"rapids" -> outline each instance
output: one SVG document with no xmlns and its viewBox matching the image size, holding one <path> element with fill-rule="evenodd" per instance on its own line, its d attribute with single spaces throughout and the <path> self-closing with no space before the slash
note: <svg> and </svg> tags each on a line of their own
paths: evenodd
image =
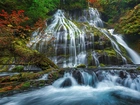
<svg viewBox="0 0 140 105">
<path fill-rule="evenodd" d="M 103 71 L 105 70 L 94 72 L 87 72 L 82 70 L 78 71 L 79 70 L 76 71 L 66 72 L 63 77 L 58 79 L 52 85 L 41 88 L 41 89 L 26 93 L 21 93 L 13 96 L 1 98 L 0 101 L 0 105 L 51 105 L 140 105 L 140 75 L 135 77 L 136 78 L 131 78 L 130 74 L 127 72 L 115 70 L 109 71 Z M 126 73 L 126 77 L 120 77 L 118 74 L 121 72 Z M 79 78 L 83 80 L 84 81 L 78 82 L 78 76 L 74 75 L 80 75 Z M 122 82 L 117 81 L 120 79 Z M 124 87 L 126 83 L 127 85 L 128 86 Z M 98 73 L 102 73 L 99 76 Z M 138 85 L 138 88 L 135 86 Z M 130 86 L 133 85 L 132 87 Z"/>
</svg>

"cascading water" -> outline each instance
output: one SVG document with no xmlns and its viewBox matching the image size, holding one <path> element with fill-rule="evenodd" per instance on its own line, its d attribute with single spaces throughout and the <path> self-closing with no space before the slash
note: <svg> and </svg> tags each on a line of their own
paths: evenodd
<svg viewBox="0 0 140 105">
<path fill-rule="evenodd" d="M 85 17 L 87 21 L 89 24 L 89 25 L 93 26 L 99 30 L 101 32 L 110 40 L 113 47 L 113 48 L 117 53 L 118 54 L 122 57 L 123 62 L 126 64 L 127 62 L 126 58 L 121 54 L 121 51 L 118 45 L 111 37 L 109 32 L 105 29 L 103 29 L 103 22 L 100 18 L 100 17 L 99 13 L 97 9 L 89 8 L 89 11 L 88 12 L 84 12 L 86 13 Z"/>
<path fill-rule="evenodd" d="M 68 19 L 64 16 L 64 12 L 62 10 L 58 10 L 54 15 L 51 24 L 47 26 L 47 28 L 41 31 L 37 30 L 33 35 L 30 42 L 29 42 L 28 46 L 32 48 L 32 49 L 36 49 L 40 51 L 40 52 L 47 53 L 48 47 L 48 42 L 50 42 L 50 40 L 54 39 L 54 41 L 51 41 L 52 45 L 54 49 L 54 55 L 50 57 L 55 63 L 61 67 L 74 67 L 81 64 L 88 66 L 89 64 L 89 56 L 92 56 L 94 63 L 90 63 L 90 67 L 92 65 L 100 66 L 100 60 L 106 58 L 102 56 L 106 56 L 108 55 L 105 51 L 101 56 L 97 57 L 95 52 L 102 49 L 96 48 L 95 47 L 95 41 L 97 42 L 97 39 L 92 30 L 92 26 L 93 27 L 101 33 L 103 34 L 99 37 L 105 37 L 109 39 L 110 41 L 114 50 L 117 54 L 118 57 L 119 55 L 122 59 L 123 63 L 119 63 L 122 64 L 127 64 L 127 61 L 119 47 L 118 43 L 120 44 L 119 39 L 115 40 L 112 36 L 116 37 L 110 33 L 107 29 L 103 28 L 103 22 L 100 18 L 100 15 L 97 9 L 91 8 L 87 9 L 89 10 L 84 10 L 82 15 L 78 19 L 74 19 L 77 23 L 82 24 L 80 30 L 76 25 L 76 24 L 72 22 L 73 21 Z M 134 55 L 134 51 L 129 48 L 128 46 L 124 45 L 123 45 L 130 55 L 132 59 L 133 63 L 138 64 L 140 63 L 136 58 L 138 58 L 138 56 Z M 101 62 L 105 62 L 105 64 L 107 64 L 105 60 Z M 107 57 L 107 61 L 109 61 L 109 58 Z M 98 41 L 99 43 L 103 43 L 99 41 Z M 124 44 L 125 42 L 121 43 Z M 89 25 L 86 24 L 88 23 Z M 104 49 L 106 48 L 101 48 Z"/>
<path fill-rule="evenodd" d="M 78 71 L 74 71 L 65 73 L 63 78 L 61 78 L 54 82 L 53 86 L 57 87 L 61 87 L 61 86 L 65 87 L 70 86 L 77 86 L 78 84 L 80 85 L 84 85 L 98 88 L 102 88 L 103 85 L 107 87 L 118 86 L 122 86 L 130 88 L 134 90 L 136 90 L 140 92 L 140 75 L 138 75 L 135 73 L 128 73 L 127 71 L 123 70 L 124 71 L 120 70 L 111 70 L 109 71 L 99 70 L 95 72 L 91 71 L 77 70 Z"/>
<path fill-rule="evenodd" d="M 92 54 L 95 61 L 96 66 L 99 67 L 100 65 L 97 55 L 95 51 L 94 50 Z"/>
<path fill-rule="evenodd" d="M 129 47 L 123 39 L 121 35 L 112 33 L 114 32 L 114 29 L 110 29 L 109 32 L 110 32 L 112 36 L 114 36 L 118 43 L 125 48 L 125 49 L 129 54 L 130 57 L 134 64 L 140 64 L 140 56 L 133 50 Z"/>
<path fill-rule="evenodd" d="M 74 23 L 69 20 L 65 18 L 64 13 L 62 10 L 58 10 L 55 14 L 53 19 L 52 24 L 49 25 L 44 32 L 44 34 L 40 35 L 40 32 L 38 36 L 34 38 L 34 34 L 33 36 L 34 40 L 30 42 L 33 42 L 38 43 L 40 41 L 39 45 L 38 46 L 35 44 L 31 43 L 32 47 L 38 49 L 43 49 L 42 47 L 46 41 L 46 43 L 52 38 L 47 38 L 50 37 L 55 37 L 55 39 L 53 45 L 55 49 L 55 54 L 53 58 L 53 61 L 57 64 L 61 63 L 62 65 L 63 63 L 62 67 L 70 67 L 83 63 L 85 64 L 86 62 L 84 61 L 86 56 L 85 49 L 85 37 L 84 32 L 79 30 L 78 28 Z M 61 57 L 60 54 L 64 56 L 69 56 L 67 60 L 66 57 L 60 60 L 59 57 Z M 49 37 L 48 33 L 52 33 L 51 34 Z M 35 41 L 38 40 L 38 42 Z M 43 46 L 44 47 L 48 46 L 46 45 L 47 46 Z M 36 47 L 40 46 L 39 47 L 39 48 Z M 43 50 L 38 50 L 41 51 Z"/>
<path fill-rule="evenodd" d="M 84 12 L 83 17 L 85 18 L 86 22 L 87 22 L 92 26 L 94 26 L 103 28 L 103 22 L 100 17 L 100 15 L 97 9 L 96 8 L 92 8 L 90 6 L 88 12 L 86 9 Z"/>
<path fill-rule="evenodd" d="M 113 48 L 117 53 L 118 54 L 121 56 L 124 63 L 127 64 L 127 60 L 126 59 L 122 54 L 120 49 L 118 45 L 111 37 L 109 33 L 106 29 L 102 29 L 98 28 L 100 31 L 104 33 L 104 35 L 106 35 L 110 40 L 113 47 Z"/>
<path fill-rule="evenodd" d="M 131 73 L 131 76 L 128 72 L 119 70 L 112 70 L 108 71 L 100 70 L 95 72 L 87 70 L 76 70 L 74 71 L 66 72 L 63 77 L 57 80 L 50 86 L 46 86 L 46 87 L 39 90 L 33 91 L 31 92 L 18 94 L 10 97 L 5 97 L 0 99 L 0 105 L 42 105 L 40 104 L 47 105 L 140 105 L 140 75 L 135 74 Z"/>
</svg>

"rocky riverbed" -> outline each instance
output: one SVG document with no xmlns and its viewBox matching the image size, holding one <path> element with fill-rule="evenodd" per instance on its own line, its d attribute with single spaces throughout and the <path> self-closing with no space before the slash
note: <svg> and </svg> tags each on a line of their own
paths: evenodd
<svg viewBox="0 0 140 105">
<path fill-rule="evenodd" d="M 72 72 L 73 78 L 74 76 L 81 85 L 82 82 L 82 78 L 80 71 L 85 71 L 89 73 L 93 72 L 94 71 L 97 76 L 101 79 L 102 79 L 100 75 L 102 71 L 106 71 L 112 73 L 112 76 L 114 71 L 116 72 L 117 71 L 118 76 L 123 79 L 123 78 L 127 78 L 127 74 L 128 72 L 131 77 L 132 78 L 136 78 L 140 73 L 138 65 L 131 65 L 127 66 L 115 66 L 107 67 L 89 68 L 72 68 L 54 69 L 40 70 L 36 71 L 38 70 L 33 71 L 25 70 L 21 72 L 16 72 L 16 73 L 11 71 L 7 72 L 1 72 L 0 75 L 0 97 L 3 97 L 19 93 L 33 90 L 41 88 L 45 86 L 51 85 L 54 81 L 63 76 L 64 72 Z"/>
</svg>

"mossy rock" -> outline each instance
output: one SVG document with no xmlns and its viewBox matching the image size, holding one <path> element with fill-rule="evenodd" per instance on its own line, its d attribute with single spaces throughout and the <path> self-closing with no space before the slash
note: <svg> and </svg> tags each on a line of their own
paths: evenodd
<svg viewBox="0 0 140 105">
<path fill-rule="evenodd" d="M 85 64 L 81 64 L 76 67 L 77 68 L 86 68 L 86 65 Z"/>
<path fill-rule="evenodd" d="M 8 63 L 9 64 L 11 64 L 13 61 L 13 57 L 9 56 L 2 56 L 4 57 L 0 57 L 0 65 L 1 63 L 0 68 L 0 72 L 7 71 L 8 71 L 9 67 Z"/>
<path fill-rule="evenodd" d="M 25 82 L 21 85 L 21 89 L 26 89 L 30 87 L 30 82 L 28 81 L 26 82 Z"/>
<path fill-rule="evenodd" d="M 14 67 L 12 70 L 12 72 L 23 72 L 24 70 L 24 66 L 19 66 L 21 65 Z"/>
<path fill-rule="evenodd" d="M 49 68 L 58 68 L 51 60 L 44 55 L 40 53 L 36 50 L 33 50 L 27 47 L 25 42 L 23 42 L 19 40 L 18 40 L 14 42 L 14 49 L 13 53 L 17 56 L 17 62 L 15 62 L 19 64 L 30 65 L 35 65 L 40 67 L 44 70 L 45 70 Z"/>
<path fill-rule="evenodd" d="M 96 66 L 88 66 L 88 68 L 93 68 L 94 69 L 98 67 Z"/>
<path fill-rule="evenodd" d="M 104 49 L 104 52 L 108 54 L 107 55 L 110 57 L 111 56 L 116 56 L 116 51 L 115 53 L 114 49 L 113 49 L 107 48 L 109 49 Z"/>
<path fill-rule="evenodd" d="M 100 63 L 101 68 L 102 67 L 105 67 L 106 65 L 102 63 Z"/>
<path fill-rule="evenodd" d="M 136 69 L 139 70 L 140 70 L 140 66 Z"/>
</svg>

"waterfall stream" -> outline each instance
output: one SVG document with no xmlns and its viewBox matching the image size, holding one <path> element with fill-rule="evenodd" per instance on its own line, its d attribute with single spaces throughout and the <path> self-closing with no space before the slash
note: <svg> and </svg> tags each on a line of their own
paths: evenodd
<svg viewBox="0 0 140 105">
<path fill-rule="evenodd" d="M 127 60 L 124 53 L 122 53 L 122 49 L 120 48 L 119 44 L 123 46 L 130 56 L 130 58 L 134 64 L 140 64 L 139 60 L 137 59 L 140 59 L 139 55 L 137 54 L 130 48 L 127 45 L 119 36 L 117 38 L 117 35 L 112 33 L 112 31 L 105 29 L 103 25 L 103 21 L 101 20 L 100 15 L 97 9 L 91 8 L 87 9 L 89 10 L 84 10 L 82 15 L 77 19 L 74 19 L 75 22 L 64 15 L 67 14 L 62 10 L 57 10 L 52 19 L 52 22 L 47 27 L 42 30 L 38 30 L 34 32 L 31 38 L 31 40 L 28 44 L 28 46 L 41 52 L 46 53 L 49 49 L 47 44 L 51 41 L 52 49 L 55 49 L 51 53 L 53 52 L 55 54 L 49 58 L 55 62 L 55 63 L 61 67 L 75 67 L 78 65 L 83 64 L 87 66 L 90 66 L 95 65 L 98 67 L 102 61 L 105 65 L 109 59 L 111 59 L 105 51 L 102 55 L 97 52 L 100 50 L 106 51 L 106 47 L 104 47 L 103 43 L 108 43 L 105 41 L 100 41 L 100 38 L 105 38 L 105 37 L 110 41 L 112 45 L 112 49 L 116 52 L 116 58 L 113 59 L 118 59 L 119 55 L 122 59 L 122 63 L 119 64 L 127 64 Z M 96 35 L 95 37 L 93 30 L 92 32 L 92 28 L 96 29 L 97 32 L 97 30 L 103 35 L 100 35 L 98 40 Z M 89 60 L 90 55 L 94 60 L 93 61 L 89 61 Z M 104 57 L 105 55 L 107 59 L 103 62 Z M 97 45 L 96 47 L 95 43 L 99 43 L 98 47 Z M 82 25 L 79 27 L 76 25 L 78 24 Z M 98 53 L 99 55 L 97 58 L 96 53 Z M 50 40 L 54 39 L 54 42 Z M 114 37 L 116 38 L 114 40 L 113 36 Z M 120 58 L 119 61 L 120 63 Z M 88 62 L 93 62 L 91 63 Z"/>
<path fill-rule="evenodd" d="M 123 39 L 121 35 L 116 34 L 112 33 L 115 31 L 112 29 L 111 29 L 108 31 L 112 34 L 111 35 L 115 37 L 118 43 L 124 47 L 129 54 L 130 57 L 134 64 L 140 64 L 140 56 L 133 50 L 129 47 Z"/>
<path fill-rule="evenodd" d="M 63 77 L 57 80 L 51 85 L 38 90 L 26 93 L 22 93 L 9 97 L 0 98 L 0 105 L 42 105 L 40 104 L 47 105 L 140 105 L 140 75 L 130 74 L 126 71 L 118 70 L 112 70 L 108 71 L 100 70 L 95 72 L 91 71 L 84 69 L 86 70 L 78 70 L 66 72 Z"/>
</svg>

